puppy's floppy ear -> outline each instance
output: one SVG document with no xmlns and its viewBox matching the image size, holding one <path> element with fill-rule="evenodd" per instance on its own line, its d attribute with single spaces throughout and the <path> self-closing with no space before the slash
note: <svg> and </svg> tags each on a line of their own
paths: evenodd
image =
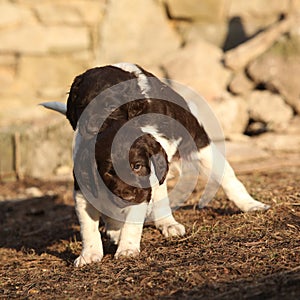
<svg viewBox="0 0 300 300">
<path fill-rule="evenodd" d="M 164 150 L 162 148 L 162 151 L 151 156 L 151 158 L 150 158 L 153 164 L 155 173 L 160 185 L 165 181 L 169 169 L 168 167 L 168 163 L 166 154 Z"/>
<path fill-rule="evenodd" d="M 164 182 L 167 176 L 168 170 L 169 172 L 168 160 L 167 155 L 164 149 L 158 141 L 150 134 L 147 134 L 143 136 L 143 147 L 145 147 L 149 161 L 149 163 L 152 162 L 154 169 L 155 174 L 158 180 L 160 185 Z"/>
</svg>

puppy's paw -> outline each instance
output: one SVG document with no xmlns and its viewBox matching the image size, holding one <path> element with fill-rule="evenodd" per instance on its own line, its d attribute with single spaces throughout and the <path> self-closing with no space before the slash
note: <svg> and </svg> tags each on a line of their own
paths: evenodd
<svg viewBox="0 0 300 300">
<path fill-rule="evenodd" d="M 74 263 L 75 267 L 80 267 L 85 265 L 88 264 L 95 262 L 100 262 L 103 257 L 103 254 L 100 252 L 84 252 L 86 253 L 81 253 L 81 255 L 75 259 Z"/>
<path fill-rule="evenodd" d="M 119 249 L 118 247 L 116 254 L 115 252 L 115 258 L 118 259 L 125 257 L 135 257 L 139 255 L 140 251 L 138 248 Z"/>
<path fill-rule="evenodd" d="M 168 238 L 168 237 L 179 236 L 183 236 L 185 233 L 185 227 L 181 224 L 176 222 L 175 224 L 165 224 L 160 226 L 160 229 L 163 235 Z"/>
<path fill-rule="evenodd" d="M 269 209 L 271 207 L 268 205 L 253 199 L 250 200 L 248 200 L 239 205 L 238 205 L 240 209 L 244 212 L 260 211 L 264 211 Z"/>
</svg>

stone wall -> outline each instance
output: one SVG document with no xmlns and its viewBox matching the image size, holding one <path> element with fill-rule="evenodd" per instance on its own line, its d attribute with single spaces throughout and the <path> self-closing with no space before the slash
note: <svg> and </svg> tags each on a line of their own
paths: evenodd
<svg viewBox="0 0 300 300">
<path fill-rule="evenodd" d="M 210 102 L 223 126 L 227 137 L 247 131 L 251 134 L 263 130 L 282 130 L 300 111 L 300 90 L 298 82 L 300 71 L 300 0 L 254 0 L 250 1 L 230 0 L 71 0 L 0 0 L 0 124 L 1 134 L 0 173 L 15 172 L 14 132 L 35 136 L 35 132 L 40 131 L 38 135 L 47 139 L 48 135 L 40 132 L 54 130 L 58 138 L 54 146 L 41 145 L 41 150 L 35 156 L 47 155 L 50 148 L 66 149 L 60 140 L 62 132 L 57 132 L 57 124 L 67 123 L 63 118 L 40 108 L 37 104 L 44 101 L 64 101 L 74 76 L 90 67 L 122 61 L 131 61 L 139 64 L 161 77 L 167 77 L 192 87 Z M 39 176 L 49 176 L 71 164 L 70 159 L 54 160 L 52 167 L 33 166 L 26 154 L 22 154 L 20 166 L 21 173 Z M 72 130 L 66 129 L 70 140 Z M 32 147 L 27 143 L 25 148 Z"/>
</svg>

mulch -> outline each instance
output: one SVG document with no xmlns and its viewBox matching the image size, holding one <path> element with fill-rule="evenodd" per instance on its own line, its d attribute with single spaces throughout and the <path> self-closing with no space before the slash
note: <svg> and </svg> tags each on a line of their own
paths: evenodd
<svg viewBox="0 0 300 300">
<path fill-rule="evenodd" d="M 186 226 L 187 234 L 183 237 L 166 239 L 151 225 L 145 226 L 141 244 L 141 252 L 139 258 L 124 258 L 117 260 L 113 257 L 116 247 L 110 243 L 103 232 L 103 239 L 105 256 L 101 262 L 79 268 L 73 266 L 74 259 L 79 255 L 81 247 L 78 222 L 74 210 L 71 182 L 48 182 L 30 178 L 16 182 L 0 182 L 0 193 L 3 199 L 0 203 L 0 299 L 7 299 L 300 299 L 300 187 L 300 171 L 296 168 L 290 167 L 286 169 L 256 172 L 239 176 L 251 194 L 258 199 L 273 206 L 267 212 L 241 213 L 220 191 L 214 200 L 206 208 L 199 210 L 194 204 L 201 192 L 200 188 L 194 192 L 186 205 L 174 212 L 175 218 Z M 24 198 L 26 187 L 39 187 L 43 196 Z"/>
</svg>

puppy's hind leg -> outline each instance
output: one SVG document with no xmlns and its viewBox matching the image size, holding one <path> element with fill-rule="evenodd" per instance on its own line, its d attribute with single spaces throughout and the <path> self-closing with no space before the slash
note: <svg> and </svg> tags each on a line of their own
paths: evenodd
<svg viewBox="0 0 300 300">
<path fill-rule="evenodd" d="M 221 185 L 225 193 L 229 200 L 233 201 L 242 211 L 246 212 L 260 210 L 267 210 L 270 206 L 267 205 L 256 200 L 251 197 L 242 183 L 237 178 L 232 168 L 224 157 L 213 143 L 212 143 L 198 151 L 197 156 L 200 162 L 200 167 L 206 176 L 210 176 L 211 182 L 213 183 L 212 187 L 218 183 Z M 200 200 L 199 206 L 203 206 L 207 203 L 209 199 L 210 193 L 208 192 L 204 199 Z"/>
<path fill-rule="evenodd" d="M 82 241 L 82 251 L 79 257 L 74 261 L 74 266 L 79 267 L 89 263 L 101 261 L 103 254 L 103 250 L 100 232 L 99 231 L 99 219 L 100 215 L 98 211 L 88 202 L 80 191 L 74 191 L 75 201 L 75 205 L 76 211 L 80 225 L 80 229 Z"/>
</svg>

